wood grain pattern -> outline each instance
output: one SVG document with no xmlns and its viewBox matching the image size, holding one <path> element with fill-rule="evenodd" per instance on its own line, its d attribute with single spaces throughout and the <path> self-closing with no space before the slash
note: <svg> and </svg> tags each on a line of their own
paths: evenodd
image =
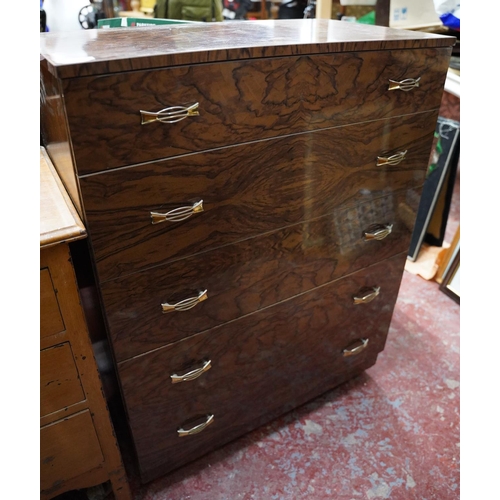
<svg viewBox="0 0 500 500">
<path fill-rule="evenodd" d="M 340 208 L 359 203 L 374 191 L 382 196 L 395 190 L 412 188 L 423 184 L 435 124 L 436 112 L 367 123 L 218 150 L 81 178 L 81 187 L 86 209 L 86 223 L 93 245 L 98 272 L 101 282 L 187 256 L 330 213 Z M 150 211 L 167 211 L 200 200 L 204 202 L 205 211 L 194 215 L 186 221 L 151 224 Z M 376 167 L 376 156 L 387 149 L 408 149 L 407 158 L 400 165 Z"/>
<path fill-rule="evenodd" d="M 162 468 L 163 474 L 261 424 L 265 420 L 284 412 L 331 388 L 346 375 L 365 368 L 375 362 L 376 354 L 383 349 L 399 287 L 406 255 L 400 254 L 388 260 L 332 283 L 231 323 L 120 364 L 119 371 L 142 476 L 147 481 Z M 198 435 L 179 438 L 175 430 L 190 419 L 210 413 L 215 415 L 215 422 Z M 212 360 L 212 368 L 194 381 L 172 384 L 169 375 L 187 370 L 205 360 Z M 354 305 L 351 298 L 364 286 L 381 286 L 381 294 L 369 304 Z M 341 351 L 359 338 L 369 338 L 368 348 L 356 356 L 344 357 Z"/>
<path fill-rule="evenodd" d="M 67 123 L 61 86 L 61 82 L 48 72 L 46 63 L 41 60 L 40 69 L 40 127 L 41 141 L 50 159 L 49 163 L 55 168 L 62 183 L 76 210 L 81 218 L 82 210 L 77 179 L 75 173 Z"/>
<path fill-rule="evenodd" d="M 48 495 L 59 490 L 61 477 L 73 479 L 98 467 L 105 462 L 89 409 L 82 412 L 65 419 L 41 428 L 40 437 L 40 447 L 41 451 L 40 462 L 41 491 L 43 495 Z"/>
<path fill-rule="evenodd" d="M 50 271 L 46 268 L 40 270 L 40 335 L 42 338 L 56 334 L 64 330 L 64 325 L 52 280 L 50 276 Z"/>
<path fill-rule="evenodd" d="M 55 244 L 59 244 L 64 241 L 69 242 L 78 240 L 86 237 L 86 230 L 70 198 L 54 168 L 45 148 L 40 147 L 40 248 L 46 248 Z"/>
<path fill-rule="evenodd" d="M 118 362 L 214 327 L 279 302 L 407 250 L 411 235 L 412 221 L 407 219 L 407 206 L 416 215 L 419 193 L 403 191 L 379 198 L 375 192 L 366 197 L 365 202 L 354 207 L 336 210 L 333 214 L 229 245 L 185 259 L 175 261 L 163 266 L 104 283 L 101 289 L 115 356 Z M 188 311 L 163 314 L 160 305 L 165 302 L 174 303 L 189 297 L 195 297 L 207 288 L 209 298 Z M 385 240 L 365 242 L 362 236 L 363 229 L 378 221 L 389 221 L 394 224 L 393 231 Z"/>
<path fill-rule="evenodd" d="M 292 409 L 370 367 L 384 347 L 423 184 L 454 37 L 326 20 L 277 20 L 112 30 L 83 30 L 77 33 L 41 34 L 42 113 L 49 140 L 48 151 L 75 190 L 86 222 L 121 386 L 143 482 L 147 482 L 202 455 Z M 140 125 L 140 112 L 199 102 L 200 115 L 177 123 Z M 183 221 L 151 224 L 150 212 L 165 212 L 202 201 L 205 209 Z M 162 315 L 160 304 L 184 299 L 207 288 L 208 299 L 189 311 Z M 393 223 L 393 232 L 384 241 L 360 241 L 368 224 Z M 199 420 L 212 412 L 216 421 L 200 434 L 179 439 L 177 429 Z M 213 367 L 194 380 L 173 385 L 169 375 L 186 373 L 210 359 Z M 420 86 L 409 92 L 387 91 L 388 79 L 420 78 Z M 369 304 L 353 305 L 353 295 L 368 286 L 381 286 L 381 294 Z M 406 159 L 398 165 L 376 166 L 378 156 L 388 156 L 407 149 Z M 369 338 L 368 348 L 352 358 L 343 356 L 342 350 L 362 338 Z"/>
<path fill-rule="evenodd" d="M 302 386 L 299 391 L 294 391 L 292 386 L 282 392 L 282 396 L 289 399 L 280 407 L 271 404 L 267 410 L 258 403 L 255 409 L 253 405 L 260 399 L 248 399 L 241 403 L 241 411 L 242 419 L 238 420 L 234 413 L 226 414 L 217 414 L 216 418 L 217 428 L 213 429 L 213 423 L 207 430 L 211 435 L 200 438 L 203 443 L 189 443 L 179 442 L 179 439 L 187 439 L 192 436 L 185 438 L 177 438 L 165 444 L 166 439 L 160 442 L 154 442 L 155 448 L 149 450 L 149 458 L 139 461 L 139 470 L 142 483 L 146 483 L 158 478 L 193 461 L 247 433 L 262 426 L 317 397 L 322 394 L 329 388 L 333 388 L 359 375 L 376 363 L 378 352 L 368 351 L 357 359 L 351 359 L 347 366 L 330 367 L 327 377 L 323 379 L 308 379 L 309 385 L 306 390 Z M 159 425 L 165 430 L 165 420 L 154 418 L 154 422 L 145 425 Z M 197 423 L 202 422 L 206 416 L 196 419 Z M 244 413 L 250 407 L 250 416 Z M 297 383 L 301 383 L 302 377 L 298 377 Z M 289 384 L 288 380 L 284 380 L 283 384 Z M 262 407 L 262 413 L 257 411 Z M 186 425 L 185 420 L 181 425 Z"/>
<path fill-rule="evenodd" d="M 69 343 L 63 343 L 41 351 L 40 356 L 40 415 L 43 416 L 61 409 L 61 408 L 72 405 L 85 399 L 70 345 Z"/>
<path fill-rule="evenodd" d="M 265 59 L 217 64 L 186 66 L 178 68 L 76 79 L 64 82 L 65 102 L 78 174 L 82 175 L 122 166 L 289 134 L 396 116 L 439 108 L 449 56 L 449 49 L 437 49 L 356 53 Z M 170 106 L 190 105 L 199 102 L 199 114 L 174 124 L 156 123 L 141 125 L 140 110 L 156 112 Z M 389 79 L 420 78 L 420 86 L 408 92 L 388 91 Z"/>
<path fill-rule="evenodd" d="M 427 33 L 356 24 L 347 25 L 343 22 L 315 19 L 311 20 L 285 20 L 212 23 L 204 23 L 200 26 L 195 25 L 173 26 L 157 26 L 153 28 L 130 28 L 126 30 L 92 30 L 67 33 L 44 33 L 40 35 L 40 54 L 47 61 L 51 72 L 61 78 L 100 74 L 208 62 L 321 53 L 381 50 L 451 46 L 455 43 L 456 38 Z"/>
</svg>

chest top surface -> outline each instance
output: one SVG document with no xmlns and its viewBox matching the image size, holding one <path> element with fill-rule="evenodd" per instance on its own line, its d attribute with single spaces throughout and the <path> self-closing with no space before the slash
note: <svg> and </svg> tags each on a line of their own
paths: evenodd
<svg viewBox="0 0 500 500">
<path fill-rule="evenodd" d="M 312 19 L 308 20 L 279 20 L 208 23 L 187 25 L 173 25 L 119 29 L 102 29 L 60 33 L 43 33 L 40 37 L 40 58 L 46 60 L 50 71 L 59 78 L 68 78 L 209 62 L 245 59 L 341 52 L 446 47 L 454 45 L 456 37 L 330 20 Z"/>
</svg>

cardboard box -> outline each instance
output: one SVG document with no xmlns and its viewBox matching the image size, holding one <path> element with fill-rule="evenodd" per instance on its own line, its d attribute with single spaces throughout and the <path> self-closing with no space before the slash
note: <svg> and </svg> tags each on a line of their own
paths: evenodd
<svg viewBox="0 0 500 500">
<path fill-rule="evenodd" d="M 391 0 L 390 5 L 390 13 L 389 26 L 394 28 L 409 29 L 415 29 L 433 27 L 439 27 L 443 25 L 436 11 L 433 0 Z"/>
</svg>

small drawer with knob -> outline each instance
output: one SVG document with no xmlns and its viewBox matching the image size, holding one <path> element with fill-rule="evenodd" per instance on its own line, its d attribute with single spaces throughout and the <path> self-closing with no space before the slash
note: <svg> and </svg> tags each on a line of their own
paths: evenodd
<svg viewBox="0 0 500 500">
<path fill-rule="evenodd" d="M 291 134 L 438 109 L 450 52 L 448 48 L 431 49 L 353 52 L 268 58 L 165 68 L 77 78 L 64 81 L 64 99 L 78 174 L 83 175 L 134 164 Z"/>
<path fill-rule="evenodd" d="M 73 353 L 69 342 L 65 342 L 60 344 L 49 347 L 40 351 L 40 417 L 44 416 L 85 400 L 85 396 Z"/>
<path fill-rule="evenodd" d="M 330 387 L 371 366 L 384 345 L 406 258 L 403 253 L 338 280 L 229 323 L 118 364 L 118 369 L 127 407 L 132 432 L 140 460 L 141 474 L 146 476 L 158 466 L 176 467 L 254 427 L 256 422 L 263 423 L 317 395 L 321 386 Z"/>
<path fill-rule="evenodd" d="M 429 152 L 432 142 L 437 111 L 359 124 L 302 134 L 151 163 L 82 178 L 80 184 L 86 208 L 87 225 L 92 241 L 101 282 L 180 259 L 288 226 L 330 214 L 348 205 L 354 206 L 379 193 L 418 188 L 424 184 Z M 385 220 L 372 222 L 391 223 Z"/>
<path fill-rule="evenodd" d="M 41 427 L 40 432 L 40 485 L 42 498 L 53 498 L 54 491 L 61 487 L 61 477 L 71 484 L 90 486 L 92 484 L 91 480 L 77 479 L 94 469 L 105 468 L 108 457 L 98 426 L 95 421 L 91 409 L 85 409 L 79 412 L 68 415 L 61 419 Z M 107 477 L 98 474 L 98 478 Z"/>
</svg>

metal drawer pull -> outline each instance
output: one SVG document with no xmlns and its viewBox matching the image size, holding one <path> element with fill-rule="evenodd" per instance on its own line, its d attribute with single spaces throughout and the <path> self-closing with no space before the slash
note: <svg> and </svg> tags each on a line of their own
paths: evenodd
<svg viewBox="0 0 500 500">
<path fill-rule="evenodd" d="M 407 92 L 411 90 L 420 86 L 420 77 L 416 79 L 411 78 L 405 79 L 399 82 L 389 79 L 389 85 L 388 90 L 399 90 Z"/>
<path fill-rule="evenodd" d="M 373 287 L 369 288 L 365 288 L 359 291 L 358 294 L 353 297 L 353 301 L 355 305 L 364 304 L 368 303 L 374 300 L 380 293 L 380 287 Z"/>
<path fill-rule="evenodd" d="M 346 357 L 357 355 L 367 347 L 369 340 L 370 339 L 360 339 L 353 344 L 350 345 L 355 345 L 353 348 L 349 347 L 343 350 L 343 356 Z"/>
<path fill-rule="evenodd" d="M 190 381 L 194 380 L 200 376 L 211 368 L 211 360 L 205 361 L 202 367 L 191 371 L 183 375 L 172 374 L 171 379 L 173 384 Z"/>
<path fill-rule="evenodd" d="M 200 292 L 197 297 L 191 297 L 183 300 L 175 304 L 165 303 L 161 304 L 163 314 L 164 313 L 168 313 L 176 311 L 179 312 L 186 311 L 194 307 L 199 303 L 207 299 L 208 297 L 207 290 L 203 290 L 205 291 Z"/>
<path fill-rule="evenodd" d="M 196 426 L 190 429 L 186 429 L 180 428 L 177 430 L 179 437 L 183 437 L 196 434 L 202 431 L 214 421 L 214 416 L 215 415 L 211 414 L 206 416 L 207 420 L 203 423 Z"/>
<path fill-rule="evenodd" d="M 402 162 L 405 158 L 407 151 L 408 150 L 406 150 L 397 153 L 388 157 L 377 157 L 377 166 L 392 165 L 397 165 Z"/>
<path fill-rule="evenodd" d="M 393 224 L 376 224 L 369 227 L 364 233 L 364 238 L 366 241 L 373 240 L 381 240 L 387 237 L 392 232 Z"/>
<path fill-rule="evenodd" d="M 199 102 L 187 107 L 183 106 L 174 106 L 165 108 L 157 112 L 151 112 L 140 110 L 141 118 L 141 125 L 152 123 L 156 121 L 164 123 L 170 123 L 170 124 L 178 122 L 190 116 L 199 116 L 199 110 L 198 112 Z"/>
<path fill-rule="evenodd" d="M 191 206 L 181 207 L 174 209 L 166 213 L 150 212 L 152 224 L 156 224 L 167 221 L 176 222 L 182 221 L 192 216 L 193 214 L 202 212 L 204 211 L 202 199 Z"/>
</svg>

